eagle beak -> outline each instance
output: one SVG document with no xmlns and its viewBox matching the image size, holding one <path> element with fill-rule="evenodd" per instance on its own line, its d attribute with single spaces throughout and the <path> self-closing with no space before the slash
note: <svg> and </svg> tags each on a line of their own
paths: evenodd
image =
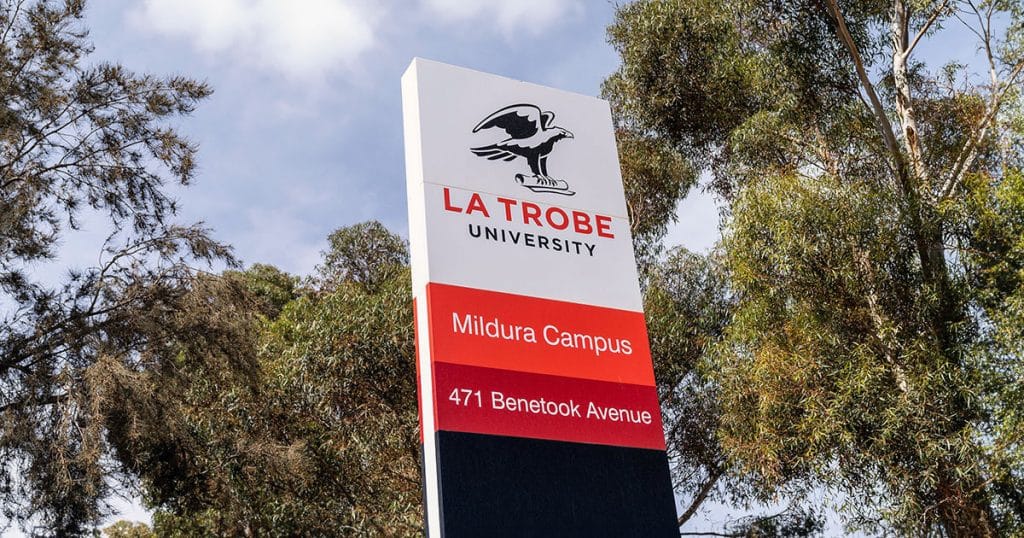
<svg viewBox="0 0 1024 538">
<path fill-rule="evenodd" d="M 574 136 L 572 132 L 568 131 L 566 131 L 566 137 L 572 139 L 570 138 L 574 138 Z"/>
</svg>

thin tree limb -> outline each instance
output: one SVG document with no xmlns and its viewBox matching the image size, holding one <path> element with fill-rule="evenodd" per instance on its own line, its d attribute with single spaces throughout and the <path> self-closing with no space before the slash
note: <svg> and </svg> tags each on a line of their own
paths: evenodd
<svg viewBox="0 0 1024 538">
<path fill-rule="evenodd" d="M 998 82 L 997 68 L 992 47 L 991 20 L 991 11 L 983 17 L 981 12 L 972 0 L 968 0 L 967 3 L 972 9 L 979 22 L 980 34 L 976 32 L 982 40 L 982 43 L 985 50 L 989 68 L 990 81 L 994 91 Z"/>
<path fill-rule="evenodd" d="M 50 405 L 60 403 L 67 400 L 69 396 L 66 392 L 61 394 L 53 394 L 47 397 L 38 399 L 22 399 L 5 405 L 0 407 L 0 414 L 12 409 L 19 408 L 29 404 L 37 406 Z"/>
<path fill-rule="evenodd" d="M 911 53 L 918 43 L 945 10 L 949 4 L 949 0 L 944 0 L 940 6 L 934 11 L 926 22 L 911 41 L 906 51 L 908 55 Z"/>
<path fill-rule="evenodd" d="M 713 489 L 715 485 L 724 472 L 724 468 L 720 465 L 716 465 L 696 495 L 687 509 L 678 519 L 678 526 L 682 526 L 689 520 L 690 520 Z"/>
<path fill-rule="evenodd" d="M 836 0 L 826 0 L 826 4 L 837 24 L 838 36 L 850 54 L 855 66 L 858 77 L 868 96 L 877 127 L 892 158 L 902 182 L 905 184 L 906 164 L 896 138 L 892 125 L 887 116 L 883 106 L 865 69 L 862 58 L 845 22 Z"/>
<path fill-rule="evenodd" d="M 972 131 L 976 134 L 968 139 L 957 158 L 950 176 L 940 190 L 938 200 L 944 200 L 950 196 L 976 157 L 977 149 L 997 115 L 1002 101 L 1010 89 L 1014 87 L 1018 77 L 1024 69 L 1024 59 L 1013 68 L 1004 84 L 1003 89 L 993 95 L 992 103 L 988 112 Z"/>
</svg>

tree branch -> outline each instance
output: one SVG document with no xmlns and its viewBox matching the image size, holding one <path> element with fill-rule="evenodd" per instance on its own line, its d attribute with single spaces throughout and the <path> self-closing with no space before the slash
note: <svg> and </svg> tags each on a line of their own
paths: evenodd
<svg viewBox="0 0 1024 538">
<path fill-rule="evenodd" d="M 696 512 L 701 504 L 705 501 L 717 482 L 724 472 L 724 468 L 720 465 L 716 465 L 712 470 L 708 478 L 702 486 L 688 508 L 678 519 L 678 526 L 684 525 Z"/>
<path fill-rule="evenodd" d="M 16 4 L 12 13 L 9 14 L 10 18 L 9 22 L 0 38 L 0 43 L 6 43 L 8 35 L 15 25 L 19 17 L 20 17 L 24 2 L 24 0 L 19 0 Z"/>
<path fill-rule="evenodd" d="M 29 404 L 33 404 L 39 406 L 51 405 L 63 402 L 68 399 L 68 394 L 64 393 L 65 394 L 53 394 L 47 397 L 36 400 L 29 398 L 22 399 L 2 406 L 0 406 L 0 414 L 1 414 L 11 409 L 19 408 Z"/>
<path fill-rule="evenodd" d="M 1016 80 L 1024 68 L 1024 60 L 1021 60 L 1012 70 L 1002 89 L 993 95 L 992 103 L 988 112 L 976 126 L 973 130 L 976 134 L 968 139 L 957 158 L 950 176 L 941 189 L 938 196 L 939 201 L 944 200 L 950 196 L 962 179 L 966 171 L 976 157 L 977 149 L 997 115 L 1002 102 L 1009 90 L 1015 86 Z"/>
<path fill-rule="evenodd" d="M 992 46 L 991 21 L 991 10 L 983 17 L 981 12 L 972 0 L 968 0 L 967 3 L 972 9 L 979 22 L 979 27 L 981 31 L 979 37 L 981 37 L 983 46 L 985 50 L 989 68 L 990 81 L 993 87 L 994 92 L 998 83 L 998 77 L 995 57 Z"/>
<path fill-rule="evenodd" d="M 906 51 L 906 54 L 910 54 L 922 38 L 945 10 L 949 3 L 949 0 L 944 0 L 940 6 L 934 11 L 924 25 L 917 33 L 910 43 Z"/>
<path fill-rule="evenodd" d="M 826 0 L 826 4 L 837 24 L 838 36 L 850 54 L 855 66 L 858 77 L 869 98 L 877 129 L 883 138 L 897 170 L 902 182 L 905 183 L 906 164 L 900 150 L 890 121 L 865 69 L 861 56 L 853 39 L 846 25 L 845 20 L 835 0 Z"/>
</svg>

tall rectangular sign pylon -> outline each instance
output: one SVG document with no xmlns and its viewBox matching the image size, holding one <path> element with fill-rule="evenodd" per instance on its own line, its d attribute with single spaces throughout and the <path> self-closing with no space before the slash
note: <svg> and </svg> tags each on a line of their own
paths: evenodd
<svg viewBox="0 0 1024 538">
<path fill-rule="evenodd" d="M 653 537 L 678 535 L 663 432 L 609 107 L 606 101 L 416 58 L 402 78 L 409 213 L 428 535 L 433 537 L 570 536 Z"/>
</svg>

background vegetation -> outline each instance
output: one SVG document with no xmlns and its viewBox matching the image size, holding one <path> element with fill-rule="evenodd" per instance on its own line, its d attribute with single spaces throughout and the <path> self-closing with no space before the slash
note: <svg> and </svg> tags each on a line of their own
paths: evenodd
<svg viewBox="0 0 1024 538">
<path fill-rule="evenodd" d="M 608 37 L 623 59 L 602 90 L 616 110 L 616 129 L 682 526 L 710 501 L 753 510 L 783 507 L 708 530 L 731 536 L 804 536 L 822 533 L 824 512 L 836 512 L 847 529 L 878 535 L 1024 536 L 1024 366 L 1024 120 L 1020 90 L 1024 59 L 1023 6 L 1015 0 L 641 0 L 620 7 Z M 105 530 L 109 536 L 290 535 L 402 536 L 422 532 L 408 252 L 403 240 L 374 221 L 336 230 L 314 275 L 294 276 L 260 263 L 243 270 L 202 225 L 177 226 L 168 183 L 187 185 L 195 170 L 196 146 L 171 127 L 210 94 L 208 86 L 186 78 L 140 75 L 113 63 L 85 67 L 89 52 L 80 1 L 35 0 L 0 4 L 0 410 L 0 500 L 3 522 L 43 536 L 94 533 L 113 491 L 139 491 L 155 513 L 152 529 L 122 522 Z M 679 201 L 700 184 L 723 200 L 722 241 L 706 256 L 664 247 L 663 238 Z M 58 286 L 41 283 L 28 271 L 34 262 L 57 258 L 61 240 L 86 215 L 102 215 L 114 228 L 97 267 L 72 272 Z M 976 38 L 977 64 L 966 65 L 941 58 L 943 28 Z"/>
</svg>

